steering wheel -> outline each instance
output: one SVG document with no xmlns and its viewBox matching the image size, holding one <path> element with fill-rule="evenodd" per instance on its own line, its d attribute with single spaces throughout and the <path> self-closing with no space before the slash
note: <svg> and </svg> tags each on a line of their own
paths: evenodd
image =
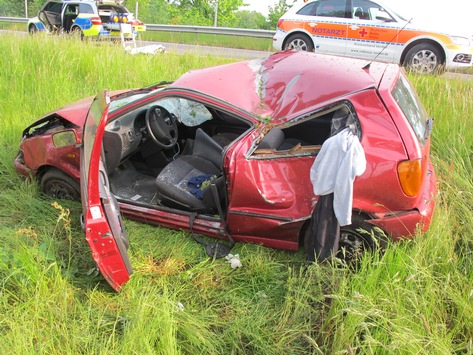
<svg viewBox="0 0 473 355">
<path fill-rule="evenodd" d="M 159 147 L 166 149 L 172 148 L 176 144 L 178 137 L 177 120 L 175 116 L 169 113 L 164 107 L 157 105 L 153 105 L 146 112 L 145 120 L 149 136 Z"/>
</svg>

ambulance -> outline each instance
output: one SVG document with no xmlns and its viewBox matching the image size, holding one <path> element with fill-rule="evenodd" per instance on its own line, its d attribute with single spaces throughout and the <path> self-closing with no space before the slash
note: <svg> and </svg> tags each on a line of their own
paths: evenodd
<svg viewBox="0 0 473 355">
<path fill-rule="evenodd" d="M 442 31 L 429 30 L 422 26 L 416 24 L 415 20 L 405 18 L 387 7 L 379 1 L 363 0 L 307 0 L 296 4 L 285 14 L 279 19 L 276 32 L 273 41 L 274 48 L 278 51 L 288 49 L 307 51 L 359 58 L 369 61 L 379 61 L 397 63 L 415 72 L 425 74 L 434 73 L 440 70 L 448 70 L 468 67 L 472 66 L 472 57 L 473 53 L 472 38 L 464 35 L 454 35 Z"/>
</svg>

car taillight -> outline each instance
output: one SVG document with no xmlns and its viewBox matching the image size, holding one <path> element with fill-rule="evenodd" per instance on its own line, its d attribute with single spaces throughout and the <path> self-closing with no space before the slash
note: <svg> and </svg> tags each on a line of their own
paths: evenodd
<svg viewBox="0 0 473 355">
<path fill-rule="evenodd" d="M 101 21 L 100 17 L 91 17 L 90 20 L 93 26 L 94 25 L 102 25 L 102 21 Z"/>
<path fill-rule="evenodd" d="M 421 189 L 422 181 L 422 164 L 421 159 L 403 161 L 398 164 L 398 175 L 399 179 L 402 189 L 406 195 L 411 197 L 416 196 L 420 193 Z"/>
<path fill-rule="evenodd" d="M 283 19 L 279 19 L 278 23 L 277 24 L 277 28 L 281 28 L 281 26 L 284 21 Z"/>
</svg>

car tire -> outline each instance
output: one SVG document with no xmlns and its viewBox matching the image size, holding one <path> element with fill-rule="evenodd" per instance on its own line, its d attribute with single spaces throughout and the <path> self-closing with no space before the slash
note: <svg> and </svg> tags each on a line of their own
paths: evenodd
<svg viewBox="0 0 473 355">
<path fill-rule="evenodd" d="M 384 250 L 387 244 L 387 239 L 385 234 L 378 228 L 365 221 L 369 218 L 362 214 L 354 212 L 352 216 L 352 225 L 340 227 L 340 236 L 339 249 L 337 253 L 337 258 L 344 260 L 349 265 L 355 265 L 358 263 L 365 252 L 375 250 L 380 251 Z"/>
<path fill-rule="evenodd" d="M 71 32 L 70 32 L 73 37 L 78 39 L 83 40 L 84 38 L 84 36 L 83 32 L 80 27 L 76 26 L 73 28 L 72 28 Z"/>
<path fill-rule="evenodd" d="M 311 40 L 307 35 L 298 33 L 296 34 L 290 35 L 286 40 L 284 49 L 290 49 L 298 51 L 302 51 L 313 52 L 314 50 L 314 46 Z"/>
<path fill-rule="evenodd" d="M 407 52 L 403 65 L 410 71 L 420 74 L 432 74 L 436 73 L 441 72 L 444 65 L 445 60 L 443 55 L 440 49 L 433 45 L 428 43 L 421 43 L 414 46 Z"/>
<path fill-rule="evenodd" d="M 337 259 L 343 260 L 348 265 L 356 265 L 366 251 L 375 250 L 383 251 L 387 244 L 387 240 L 385 234 L 373 225 L 365 221 L 369 218 L 362 214 L 354 212 L 352 216 L 352 224 L 340 228 L 340 234 L 339 249 L 336 254 Z M 308 239 L 311 238 L 310 224 L 309 223 L 304 235 L 304 243 L 306 255 L 310 254 L 307 249 L 310 244 Z"/>
<path fill-rule="evenodd" d="M 28 32 L 30 35 L 34 35 L 38 33 L 38 30 L 36 26 L 34 25 L 30 25 L 28 29 Z"/>
<path fill-rule="evenodd" d="M 52 168 L 45 173 L 42 177 L 40 182 L 40 186 L 41 190 L 44 194 L 49 196 L 53 198 L 61 199 L 78 200 L 80 199 L 80 186 L 78 182 L 74 179 L 62 171 Z"/>
</svg>

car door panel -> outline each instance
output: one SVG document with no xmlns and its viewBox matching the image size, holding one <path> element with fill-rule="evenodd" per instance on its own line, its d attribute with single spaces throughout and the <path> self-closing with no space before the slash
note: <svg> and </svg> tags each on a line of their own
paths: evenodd
<svg viewBox="0 0 473 355">
<path fill-rule="evenodd" d="M 102 274 L 107 281 L 115 290 L 119 290 L 129 279 L 132 272 L 131 265 L 127 254 L 127 250 L 129 246 L 118 204 L 111 191 L 105 166 L 103 162 L 102 141 L 104 129 L 108 115 L 108 94 L 104 91 L 95 98 L 88 115 L 84 127 L 83 145 L 81 149 L 81 196 L 86 235 L 86 239 L 91 249 L 93 258 Z"/>
<path fill-rule="evenodd" d="M 314 159 L 314 156 L 301 156 L 297 158 L 290 156 L 274 156 L 270 154 L 266 157 L 250 158 L 245 157 L 245 153 L 251 149 L 252 139 L 251 135 L 243 140 L 238 148 L 232 155 L 232 166 L 228 175 L 230 181 L 229 188 L 229 203 L 227 217 L 227 229 L 236 240 L 260 243 L 264 240 L 265 244 L 277 248 L 297 249 L 299 232 L 306 219 L 310 216 L 314 199 L 310 180 L 300 177 L 308 174 Z"/>
</svg>

